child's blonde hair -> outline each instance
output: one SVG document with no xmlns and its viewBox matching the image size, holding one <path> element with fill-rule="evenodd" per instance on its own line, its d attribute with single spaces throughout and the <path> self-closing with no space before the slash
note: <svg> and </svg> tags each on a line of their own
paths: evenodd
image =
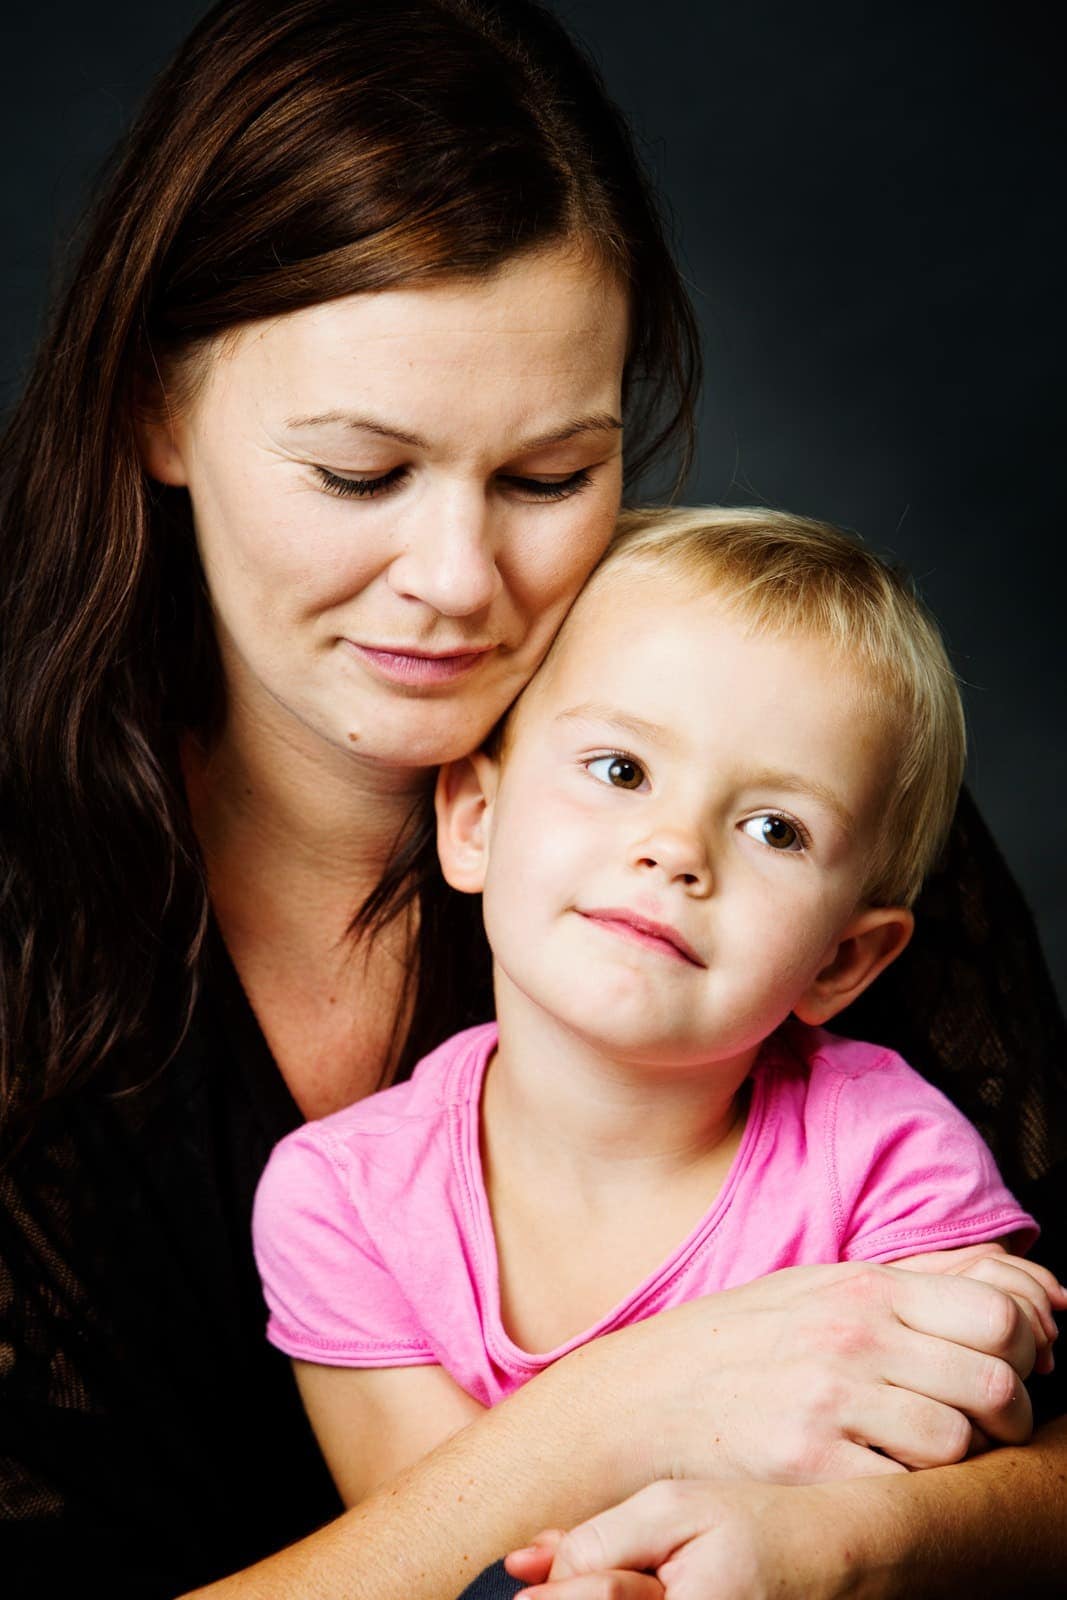
<svg viewBox="0 0 1067 1600">
<path fill-rule="evenodd" d="M 862 669 L 875 696 L 878 716 L 887 718 L 898 739 L 894 762 L 886 775 L 885 811 L 863 897 L 870 905 L 910 905 L 945 843 L 962 781 L 965 755 L 965 726 L 958 686 L 939 632 L 906 576 L 837 528 L 809 518 L 761 508 L 677 508 L 623 513 L 614 539 L 590 581 L 594 588 L 604 574 L 642 565 L 678 575 L 690 584 L 710 589 L 759 631 L 820 637 Z"/>
</svg>

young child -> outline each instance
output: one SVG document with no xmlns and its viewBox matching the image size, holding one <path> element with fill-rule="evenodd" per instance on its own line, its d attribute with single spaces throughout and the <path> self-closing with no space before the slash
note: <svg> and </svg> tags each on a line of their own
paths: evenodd
<svg viewBox="0 0 1067 1600">
<path fill-rule="evenodd" d="M 1025 1250 L 1037 1230 L 1003 1186 L 982 1139 L 954 1107 L 891 1052 L 822 1031 L 907 945 L 914 899 L 952 818 L 964 759 L 963 716 L 954 679 L 936 630 L 904 583 L 861 546 L 819 523 L 754 509 L 629 514 L 542 666 L 486 750 L 441 771 L 437 791 L 440 863 L 454 888 L 484 895 L 485 926 L 494 957 L 498 1021 L 452 1038 L 418 1066 L 411 1080 L 295 1132 L 276 1148 L 256 1195 L 255 1240 L 275 1344 L 295 1359 L 303 1397 L 340 1490 L 350 1503 L 576 1345 L 662 1309 L 796 1264 L 862 1259 L 882 1262 L 994 1240 Z M 412 1388 L 411 1366 L 439 1370 Z"/>
</svg>

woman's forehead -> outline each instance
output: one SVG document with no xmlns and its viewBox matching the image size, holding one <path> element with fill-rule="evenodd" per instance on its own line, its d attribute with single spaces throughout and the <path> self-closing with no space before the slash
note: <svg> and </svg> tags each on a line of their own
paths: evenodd
<svg viewBox="0 0 1067 1600">
<path fill-rule="evenodd" d="M 499 340 L 522 335 L 547 341 L 570 337 L 588 342 L 626 312 L 625 293 L 617 279 L 591 254 L 563 246 L 518 257 L 491 274 L 476 278 L 444 278 L 344 296 L 250 324 L 219 337 L 214 352 L 218 367 L 234 366 L 276 369 L 315 362 L 328 372 L 363 367 L 414 353 L 409 346 L 417 348 L 420 364 L 450 363 L 468 347 L 482 360 L 492 358 Z"/>
<path fill-rule="evenodd" d="M 621 287 L 592 261 L 568 250 L 525 257 L 483 280 L 449 280 L 346 297 L 246 327 L 216 346 L 204 390 L 210 406 L 253 406 L 272 426 L 337 441 L 358 427 L 422 447 L 447 436 L 453 422 L 469 416 L 496 435 L 502 422 L 524 442 L 543 438 L 598 416 L 618 426 L 628 311 Z"/>
</svg>

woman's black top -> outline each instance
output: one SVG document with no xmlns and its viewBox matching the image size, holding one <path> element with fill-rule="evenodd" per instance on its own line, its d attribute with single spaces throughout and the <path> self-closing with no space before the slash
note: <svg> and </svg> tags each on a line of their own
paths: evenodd
<svg viewBox="0 0 1067 1600">
<path fill-rule="evenodd" d="M 300 1120 L 217 934 L 206 955 L 202 998 L 182 1050 L 144 1088 L 116 1099 L 97 1086 L 53 1108 L 30 1145 L 0 1175 L 0 1592 L 10 1600 L 78 1594 L 89 1579 L 116 1600 L 170 1597 L 246 1566 L 332 1517 L 340 1506 L 301 1410 L 287 1362 L 264 1339 L 265 1313 L 250 1249 L 250 1212 L 255 1185 L 272 1145 Z M 1064 1029 L 1027 911 L 971 805 L 963 802 L 945 869 L 927 888 L 915 945 L 840 1027 L 894 1046 L 947 1091 L 987 1135 L 1009 1183 L 1046 1227 L 1038 1255 L 1067 1277 L 1064 1231 L 1067 1140 L 1067 1063 Z M 1058 1377 L 1031 1385 L 1039 1412 L 1065 1409 Z"/>
<path fill-rule="evenodd" d="M 48 1126 L 0 1181 L 0 1571 L 0 1593 L 8 1599 L 81 1594 L 88 1575 L 114 1600 L 170 1597 L 248 1565 L 337 1515 L 341 1506 L 303 1413 L 286 1359 L 264 1340 L 265 1312 L 249 1242 L 254 1188 L 273 1144 L 301 1120 L 216 934 L 208 952 L 202 999 L 184 1045 L 167 1070 L 135 1094 L 116 1099 L 87 1091 L 54 1112 Z"/>
</svg>

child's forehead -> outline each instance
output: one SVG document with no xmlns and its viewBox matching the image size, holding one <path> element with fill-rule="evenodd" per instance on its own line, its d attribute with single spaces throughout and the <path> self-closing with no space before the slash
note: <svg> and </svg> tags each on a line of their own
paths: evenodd
<svg viewBox="0 0 1067 1600">
<path fill-rule="evenodd" d="M 577 697 L 652 698 L 657 687 L 669 713 L 680 719 L 697 714 L 708 701 L 700 694 L 705 678 L 715 677 L 709 688 L 721 689 L 724 674 L 733 674 L 738 682 L 751 671 L 777 684 L 781 699 L 815 696 L 863 703 L 866 717 L 885 715 L 884 698 L 862 665 L 813 631 L 785 631 L 758 626 L 725 585 L 650 563 L 622 563 L 598 572 L 576 602 L 541 669 L 517 704 L 516 724 L 527 722 L 526 708 L 537 717 L 556 715 Z M 817 668 L 805 674 L 801 688 L 801 663 Z"/>
</svg>

